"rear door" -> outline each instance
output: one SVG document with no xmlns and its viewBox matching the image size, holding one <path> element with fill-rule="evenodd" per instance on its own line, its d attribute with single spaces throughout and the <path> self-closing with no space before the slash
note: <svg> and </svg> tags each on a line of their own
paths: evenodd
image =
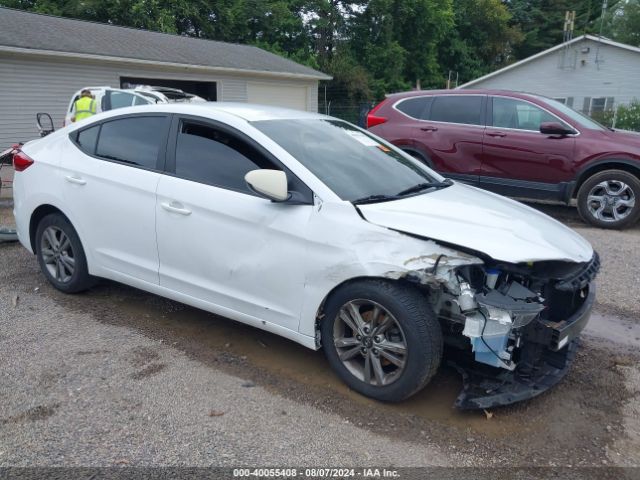
<svg viewBox="0 0 640 480">
<path fill-rule="evenodd" d="M 559 118 L 541 107 L 526 100 L 493 95 L 488 113 L 488 123 L 484 137 L 480 185 L 484 188 L 508 195 L 538 198 L 556 198 L 563 195 L 559 183 L 572 180 L 572 162 L 575 144 L 575 135 L 549 135 L 540 133 L 540 124 L 544 122 L 556 122 L 572 128 Z"/>
<path fill-rule="evenodd" d="M 110 277 L 122 275 L 151 283 L 158 284 L 158 260 L 155 225 L 156 189 L 160 177 L 170 120 L 167 115 L 146 114 L 115 118 L 80 130 L 72 135 L 76 151 L 61 162 L 65 188 L 64 195 L 74 223 L 79 231 L 85 247 L 102 272 L 90 272 Z"/>
<path fill-rule="evenodd" d="M 486 101 L 486 95 L 443 95 L 434 97 L 427 112 L 422 115 L 426 118 L 414 127 L 414 136 L 419 146 L 429 153 L 434 169 L 448 177 L 476 185 L 480 173 L 482 162 L 482 143 L 484 131 L 484 112 Z"/>
</svg>

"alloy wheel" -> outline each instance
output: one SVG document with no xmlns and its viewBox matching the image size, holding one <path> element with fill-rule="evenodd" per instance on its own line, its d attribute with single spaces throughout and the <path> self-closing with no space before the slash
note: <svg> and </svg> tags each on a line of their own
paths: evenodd
<svg viewBox="0 0 640 480">
<path fill-rule="evenodd" d="M 635 205 L 635 195 L 631 187 L 625 183 L 619 180 L 606 180 L 595 185 L 590 191 L 587 197 L 587 207 L 590 214 L 598 220 L 605 222 L 616 222 L 624 219 L 631 214 Z"/>
<path fill-rule="evenodd" d="M 341 307 L 338 317 L 334 323 L 333 340 L 340 360 L 350 373 L 360 380 L 370 385 L 379 386 L 389 385 L 399 378 L 405 368 L 407 360 L 408 349 L 405 335 L 400 325 L 391 313 L 378 303 L 368 300 L 359 299 L 350 301 Z"/>
<path fill-rule="evenodd" d="M 74 254 L 69 237 L 63 230 L 55 226 L 49 226 L 44 230 L 41 241 L 41 253 L 43 261 L 50 275 L 59 282 L 66 283 L 72 279 L 75 269 L 75 261 Z"/>
</svg>

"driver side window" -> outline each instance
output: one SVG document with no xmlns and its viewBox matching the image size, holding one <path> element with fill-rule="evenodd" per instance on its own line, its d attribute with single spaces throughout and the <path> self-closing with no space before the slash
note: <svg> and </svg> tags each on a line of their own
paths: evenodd
<svg viewBox="0 0 640 480">
<path fill-rule="evenodd" d="M 493 97 L 493 104 L 492 125 L 496 127 L 532 131 L 539 131 L 541 123 L 548 122 L 562 122 L 556 117 L 542 109 L 528 102 L 513 99 L 500 97 Z"/>
<path fill-rule="evenodd" d="M 181 120 L 178 131 L 175 158 L 175 173 L 178 177 L 252 195 L 257 195 L 247 187 L 244 177 L 249 171 L 257 169 L 281 169 L 271 162 L 255 148 L 240 138 L 212 126 L 194 121 Z"/>
</svg>

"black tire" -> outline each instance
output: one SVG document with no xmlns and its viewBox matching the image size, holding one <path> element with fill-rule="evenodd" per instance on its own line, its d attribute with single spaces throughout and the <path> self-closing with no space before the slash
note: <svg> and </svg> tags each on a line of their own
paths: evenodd
<svg viewBox="0 0 640 480">
<path fill-rule="evenodd" d="M 640 217 L 640 179 L 636 176 L 628 172 L 620 170 L 606 170 L 597 173 L 590 177 L 581 185 L 577 197 L 577 208 L 582 219 L 589 224 L 602 228 L 609 229 L 622 229 L 633 225 Z M 624 190 L 628 193 L 618 196 L 610 196 L 614 201 L 627 200 L 630 195 L 634 195 L 635 205 L 627 210 L 623 207 L 618 206 L 617 210 L 625 216 L 616 221 L 613 214 L 613 206 L 608 206 L 606 210 L 600 215 L 604 218 L 597 218 L 593 211 L 598 209 L 594 207 L 600 203 L 596 202 L 589 202 L 589 196 L 593 193 L 598 194 L 604 192 L 603 188 L 598 186 L 606 182 L 611 182 L 614 187 L 623 184 L 629 188 Z M 616 197 L 621 200 L 615 200 Z"/>
<path fill-rule="evenodd" d="M 52 213 L 42 218 L 37 227 L 35 239 L 36 253 L 41 270 L 49 282 L 57 289 L 65 293 L 77 293 L 88 289 L 95 285 L 97 279 L 89 275 L 85 253 L 76 231 L 66 217 L 59 213 Z M 45 248 L 52 243 L 44 236 L 49 235 L 54 231 L 63 234 L 68 240 L 69 247 L 58 252 L 58 256 L 48 254 L 53 250 Z M 72 273 L 67 270 L 68 266 L 64 266 L 62 278 L 56 278 L 49 268 L 56 268 L 57 262 L 55 258 L 65 258 L 63 265 L 71 258 L 74 262 Z M 50 261 L 54 256 L 55 265 L 45 259 L 45 255 Z M 47 250 L 46 254 L 42 250 Z"/>
<path fill-rule="evenodd" d="M 388 281 L 371 279 L 349 284 L 333 293 L 326 303 L 324 309 L 324 316 L 321 325 L 321 335 L 324 352 L 335 372 L 352 389 L 368 397 L 387 402 L 399 402 L 409 397 L 425 387 L 437 371 L 441 361 L 443 345 L 441 328 L 434 313 L 423 295 L 412 287 Z M 334 330 L 342 307 L 355 300 L 373 301 L 388 311 L 400 327 L 400 332 L 406 345 L 406 353 L 404 367 L 389 384 L 375 385 L 366 382 L 352 373 L 339 357 L 338 349 L 334 343 Z M 380 361 L 387 362 L 386 368 L 397 368 L 385 359 L 379 356 Z M 360 357 L 348 361 L 364 361 L 365 355 L 359 352 Z M 394 329 L 389 329 L 384 336 L 394 333 Z"/>
</svg>

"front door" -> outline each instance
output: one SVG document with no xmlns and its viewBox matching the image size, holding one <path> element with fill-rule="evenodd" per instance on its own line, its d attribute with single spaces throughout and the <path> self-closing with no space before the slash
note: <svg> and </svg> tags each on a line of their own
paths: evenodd
<svg viewBox="0 0 640 480">
<path fill-rule="evenodd" d="M 176 118 L 174 122 L 174 139 L 168 152 L 168 174 L 162 177 L 158 185 L 157 222 L 158 248 L 160 260 L 160 285 L 225 309 L 270 322 L 297 332 L 304 289 L 305 260 L 307 255 L 306 230 L 313 206 L 276 203 L 255 194 L 245 185 L 244 176 L 249 171 L 262 168 L 281 169 L 267 155 L 242 135 L 226 126 L 202 119 Z"/>
<path fill-rule="evenodd" d="M 562 120 L 536 105 L 524 100 L 495 96 L 492 100 L 488 123 L 484 137 L 480 185 L 484 188 L 507 194 L 538 197 L 550 197 L 560 194 L 558 186 L 560 182 L 569 181 L 572 177 L 572 161 L 576 137 L 572 135 L 548 135 L 540 133 L 540 124 L 544 122 L 555 122 L 567 125 Z"/>
</svg>

